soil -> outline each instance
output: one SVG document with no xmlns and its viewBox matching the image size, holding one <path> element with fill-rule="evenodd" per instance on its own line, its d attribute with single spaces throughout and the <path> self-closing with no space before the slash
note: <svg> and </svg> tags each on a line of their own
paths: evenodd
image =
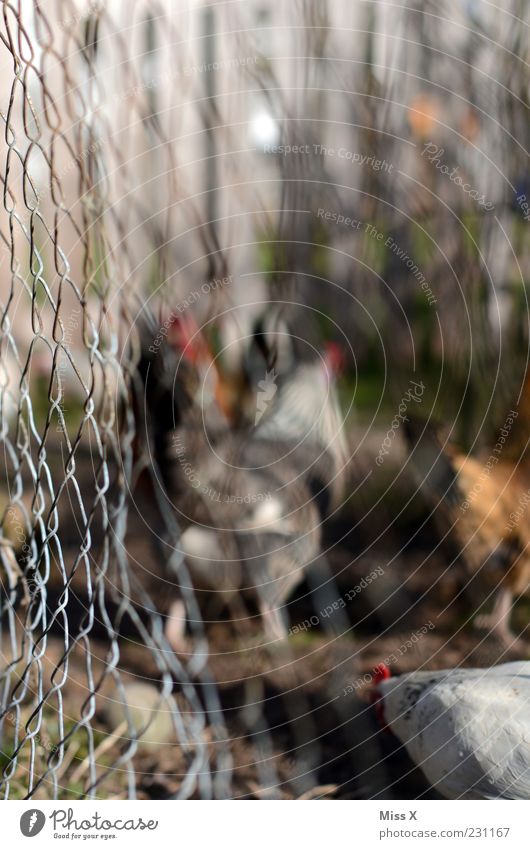
<svg viewBox="0 0 530 849">
<path fill-rule="evenodd" d="M 380 729 L 372 702 L 372 673 L 375 665 L 385 661 L 395 674 L 417 669 L 438 669 L 457 666 L 483 666 L 528 656 L 528 644 L 522 639 L 508 652 L 493 638 L 477 631 L 470 620 L 478 598 L 463 590 L 462 570 L 448 549 L 440 545 L 440 534 L 410 482 L 399 476 L 400 455 L 386 464 L 384 474 L 362 488 L 362 498 L 355 496 L 324 526 L 326 562 L 309 575 L 288 604 L 290 635 L 285 643 L 265 645 L 256 611 L 248 608 L 248 618 L 234 627 L 226 610 L 213 609 L 207 597 L 199 597 L 209 648 L 208 669 L 217 686 L 228 735 L 233 770 L 231 795 L 236 798 L 277 798 L 398 799 L 439 798 L 390 732 Z M 171 599 L 159 545 L 152 531 L 156 524 L 149 495 L 138 489 L 127 536 L 128 567 L 140 575 L 161 613 L 167 613 Z M 154 753 L 140 748 L 134 759 L 137 793 L 140 798 L 172 798 L 180 792 L 189 761 L 179 745 L 166 745 Z M 120 668 L 126 679 L 147 681 L 156 687 L 161 675 L 153 654 L 127 631 L 126 617 L 117 636 L 120 648 Z M 62 689 L 65 715 L 71 723 L 78 719 L 87 696 L 85 656 L 78 650 L 71 653 L 68 677 Z M 72 581 L 68 612 L 72 634 L 86 610 L 86 573 L 80 568 Z M 106 668 L 108 646 L 105 628 L 97 616 L 89 639 L 95 675 Z M 112 771 L 98 790 L 99 797 L 127 797 L 126 770 Z M 49 636 L 46 662 L 49 678 L 64 652 L 64 635 L 56 623 Z M 92 725 L 103 737 L 110 732 L 100 698 L 112 698 L 112 683 L 106 677 Z M 73 522 L 65 559 L 73 563 L 79 547 Z M 52 610 L 60 595 L 61 583 L 51 575 L 48 604 Z M 351 480 L 362 479 L 369 456 L 358 458 Z M 186 662 L 196 646 L 189 632 L 179 661 Z M 215 731 L 206 729 L 205 743 L 215 754 Z M 524 601 L 516 613 L 521 628 L 527 619 Z M 66 783 L 65 798 L 84 794 Z M 104 763 L 112 765 L 112 747 Z"/>
</svg>

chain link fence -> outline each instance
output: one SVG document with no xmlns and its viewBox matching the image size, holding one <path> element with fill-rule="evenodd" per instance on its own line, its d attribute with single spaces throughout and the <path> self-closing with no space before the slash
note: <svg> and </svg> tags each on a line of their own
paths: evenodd
<svg viewBox="0 0 530 849">
<path fill-rule="evenodd" d="M 151 725 L 163 722 L 178 751 L 171 792 L 176 798 L 230 796 L 231 762 L 217 691 L 208 668 L 208 648 L 190 581 L 184 579 L 182 593 L 194 624 L 194 650 L 186 662 L 179 660 L 164 638 L 164 623 L 152 594 L 153 575 L 132 560 L 127 543 L 131 525 L 131 494 L 144 466 L 131 399 L 139 344 L 133 321 L 155 267 L 160 274 L 169 222 L 151 216 L 150 187 L 145 181 L 146 149 L 155 150 L 168 181 L 176 171 L 151 100 L 148 80 L 149 42 L 155 24 L 150 4 L 135 4 L 136 28 L 125 29 L 126 4 L 112 4 L 119 20 L 102 4 L 3 2 L 0 27 L 1 97 L 0 331 L 1 335 L 0 434 L 5 476 L 1 493 L 0 706 L 1 791 L 5 798 L 135 798 L 152 769 L 148 763 Z M 157 34 L 172 32 L 162 9 L 155 9 Z M 172 564 L 177 575 L 185 569 L 175 551 Z M 166 515 L 174 541 L 178 542 L 178 525 Z M 134 41 L 139 32 L 146 41 L 145 52 Z"/>
<path fill-rule="evenodd" d="M 418 525 L 427 518 L 413 499 L 401 426 L 413 385 L 422 387 L 421 411 L 449 421 L 453 407 L 467 443 L 480 436 L 492 402 L 503 412 L 527 361 L 528 224 L 526 6 L 510 1 L 497 37 L 495 11 L 486 3 L 402 3 L 305 0 L 206 4 L 115 0 L 2 0 L 0 24 L 0 430 L 3 475 L 0 484 L 0 792 L 5 799 L 303 797 L 341 793 L 348 798 L 416 796 L 427 789 L 377 732 L 366 693 L 381 658 L 408 670 L 430 661 L 451 666 L 467 655 L 467 643 L 447 654 L 452 618 L 439 622 L 439 597 L 426 603 L 428 576 Z M 230 621 L 206 618 L 215 589 L 196 586 L 179 551 L 180 529 L 138 400 L 145 327 L 157 354 L 168 333 L 167 314 L 191 315 L 206 327 L 233 383 L 259 316 L 261 342 L 284 327 L 265 313 L 276 300 L 288 331 L 320 355 L 325 342 L 347 342 L 342 400 L 357 410 L 343 429 L 355 447 L 342 503 L 322 532 L 321 556 L 289 599 L 289 638 L 272 645 L 262 641 L 256 599 L 238 592 L 231 598 Z M 263 394 L 249 393 L 252 427 L 276 395 L 275 381 L 285 350 L 247 369 Z M 181 599 L 189 633 L 179 652 L 168 638 L 172 600 Z M 210 479 L 205 526 L 212 518 L 224 471 Z M 450 571 L 436 546 L 430 566 L 442 581 Z M 250 597 L 252 638 L 237 627 L 248 614 Z M 455 592 L 450 574 L 444 591 L 451 600 Z M 287 442 L 292 416 L 281 421 Z M 248 560 L 256 555 L 248 533 Z"/>
</svg>

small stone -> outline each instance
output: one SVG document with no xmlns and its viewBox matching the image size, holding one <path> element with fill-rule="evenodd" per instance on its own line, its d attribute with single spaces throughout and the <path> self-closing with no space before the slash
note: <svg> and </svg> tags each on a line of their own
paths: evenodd
<svg viewBox="0 0 530 849">
<path fill-rule="evenodd" d="M 142 732 L 137 740 L 140 748 L 157 750 L 160 745 L 175 741 L 175 730 L 171 702 L 167 698 L 161 699 L 160 691 L 151 684 L 140 682 L 124 685 L 125 699 L 119 689 L 115 689 L 113 696 L 114 701 L 109 701 L 105 709 L 107 720 L 113 732 L 129 717 L 133 728 L 138 732 Z M 131 726 L 127 725 L 121 733 L 122 739 L 132 736 Z"/>
</svg>

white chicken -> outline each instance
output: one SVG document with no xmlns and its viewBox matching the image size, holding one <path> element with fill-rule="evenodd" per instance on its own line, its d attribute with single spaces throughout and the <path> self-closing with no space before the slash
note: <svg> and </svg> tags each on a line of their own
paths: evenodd
<svg viewBox="0 0 530 849">
<path fill-rule="evenodd" d="M 173 321 L 167 335 L 171 347 L 182 354 L 171 367 L 170 347 L 159 345 L 152 360 L 146 385 L 151 419 L 160 431 L 154 434 L 155 455 L 169 496 L 183 527 L 180 544 L 195 586 L 217 594 L 225 603 L 236 602 L 242 591 L 256 597 L 266 633 L 273 640 L 287 637 L 283 605 L 303 578 L 305 569 L 319 558 L 323 516 L 340 500 L 348 454 L 333 378 L 338 365 L 338 351 L 329 346 L 322 358 L 311 363 L 293 364 L 285 374 L 279 374 L 262 408 L 263 415 L 255 426 L 230 428 L 224 415 L 226 398 L 206 342 L 190 317 Z M 166 378 L 175 390 L 173 400 L 162 401 Z M 182 368 L 186 363 L 196 377 L 188 381 Z M 186 411 L 180 395 L 187 394 Z M 207 376 L 215 377 L 212 385 L 206 383 Z M 162 411 L 169 411 L 166 422 Z"/>
<path fill-rule="evenodd" d="M 391 678 L 389 668 L 382 664 L 378 667 L 374 694 L 380 722 L 395 734 L 435 789 L 448 799 L 530 799 L 530 662 L 520 661 L 482 669 L 460 669 L 415 672 Z"/>
</svg>

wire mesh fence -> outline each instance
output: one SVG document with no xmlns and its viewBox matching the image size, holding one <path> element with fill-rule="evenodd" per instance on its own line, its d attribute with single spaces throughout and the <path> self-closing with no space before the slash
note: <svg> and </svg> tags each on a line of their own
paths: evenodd
<svg viewBox="0 0 530 849">
<path fill-rule="evenodd" d="M 134 798 L 143 775 L 138 743 L 162 714 L 170 725 L 181 752 L 174 788 L 175 796 L 224 797 L 230 793 L 230 756 L 215 686 L 208 670 L 207 647 L 189 580 L 183 592 L 188 608 L 195 611 L 196 650 L 186 663 L 180 662 L 165 640 L 163 623 L 149 586 L 131 566 L 127 543 L 132 486 L 142 462 L 132 408 L 132 378 L 137 358 L 137 337 L 132 326 L 131 293 L 141 298 L 146 276 L 138 266 L 137 240 L 143 240 L 144 255 L 156 256 L 161 223 L 149 223 L 149 204 L 137 194 L 139 166 L 116 135 L 117 121 L 109 121 L 109 108 L 133 110 L 142 133 L 157 135 L 156 115 L 148 110 L 149 95 L 122 29 L 102 5 L 4 3 L 2 9 L 1 37 L 2 67 L 10 71 L 2 79 L 2 207 L 1 224 L 2 264 L 0 428 L 6 483 L 2 506 L 1 687 L 2 792 L 6 798 L 94 796 L 105 781 L 112 796 Z M 104 93 L 110 81 L 104 58 L 113 57 L 115 108 Z M 137 684 L 138 656 L 143 656 L 151 684 Z M 100 711 L 109 709 L 116 726 L 103 736 Z M 185 568 L 174 552 L 176 575 Z M 130 118 L 124 134 L 136 132 Z M 169 528 L 178 544 L 178 525 Z"/>
<path fill-rule="evenodd" d="M 496 43 L 486 4 L 402 4 L 389 15 L 386 2 L 192 3 L 59 0 L 1 0 L 0 75 L 0 436 L 4 474 L 0 494 L 0 790 L 5 798 L 310 798 L 337 791 L 358 798 L 430 792 L 405 762 L 398 770 L 376 730 L 364 690 L 381 652 L 406 670 L 450 655 L 451 616 L 429 599 L 428 583 L 454 591 L 437 546 L 428 556 L 420 547 L 426 517 L 414 503 L 396 409 L 410 411 L 422 386 L 421 409 L 468 404 L 463 430 L 484 442 L 483 423 L 496 400 L 504 404 L 512 386 L 498 377 L 528 346 L 525 279 L 530 256 L 521 226 L 526 173 L 525 10 L 512 3 Z M 319 418 L 330 396 L 304 346 L 332 368 L 336 338 L 345 344 L 348 373 L 329 430 Z M 251 503 L 265 525 L 278 507 L 269 491 L 290 493 L 279 518 L 291 520 L 271 543 L 252 523 Z M 300 419 L 315 407 L 319 447 L 296 444 Z M 190 526 L 203 529 L 201 557 L 219 570 L 212 577 L 200 563 Z M 147 379 L 167 367 L 171 386 L 162 397 Z M 245 400 L 227 427 L 226 407 L 236 389 Z M 192 367 L 171 346 L 195 341 Z M 299 381 L 283 408 L 289 368 Z M 251 360 L 249 339 L 258 340 L 263 359 Z M 491 55 L 501 68 L 492 85 Z M 350 415 L 354 395 L 361 422 Z M 270 455 L 274 440 L 286 456 Z M 192 406 L 181 422 L 179 404 Z"/>
</svg>

